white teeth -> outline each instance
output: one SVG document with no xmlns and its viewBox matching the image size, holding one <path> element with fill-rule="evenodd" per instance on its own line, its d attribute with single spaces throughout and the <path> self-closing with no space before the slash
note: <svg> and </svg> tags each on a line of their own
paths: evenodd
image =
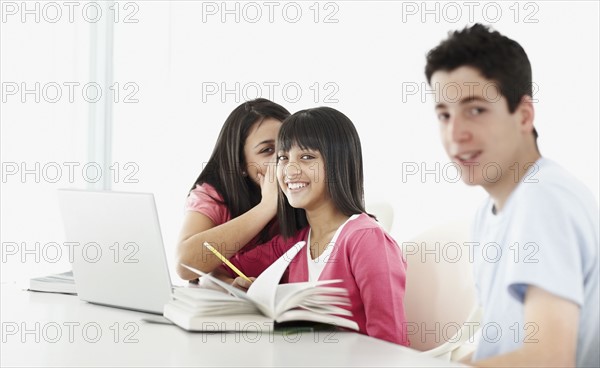
<svg viewBox="0 0 600 368">
<path fill-rule="evenodd" d="M 476 152 L 472 153 L 466 153 L 461 155 L 457 155 L 458 158 L 464 161 L 467 161 L 475 157 L 478 153 Z"/>
<path fill-rule="evenodd" d="M 299 189 L 304 187 L 307 186 L 307 183 L 288 183 L 288 188 L 293 190 L 294 189 Z"/>
</svg>

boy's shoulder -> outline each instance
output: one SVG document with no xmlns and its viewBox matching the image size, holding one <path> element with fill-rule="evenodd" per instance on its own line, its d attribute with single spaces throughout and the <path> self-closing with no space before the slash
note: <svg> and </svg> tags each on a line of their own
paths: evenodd
<svg viewBox="0 0 600 368">
<path fill-rule="evenodd" d="M 592 206 L 596 201 L 592 193 L 583 183 L 557 163 L 547 158 L 542 158 L 535 162 L 531 167 L 515 191 L 512 206 L 517 207 L 530 206 L 546 208 L 549 206 L 569 207 L 573 209 L 573 205 L 587 207 Z"/>
<path fill-rule="evenodd" d="M 483 224 L 494 224 L 507 223 L 501 219 L 511 218 L 517 222 L 527 220 L 527 223 L 538 221 L 546 222 L 551 218 L 575 218 L 580 220 L 584 218 L 591 219 L 597 218 L 598 210 L 598 203 L 591 191 L 573 175 L 551 159 L 539 158 L 531 167 L 510 196 L 505 207 L 502 212 L 500 217 L 493 215 L 494 202 L 490 196 L 479 206 L 473 224 L 473 229 L 481 229 Z"/>
</svg>

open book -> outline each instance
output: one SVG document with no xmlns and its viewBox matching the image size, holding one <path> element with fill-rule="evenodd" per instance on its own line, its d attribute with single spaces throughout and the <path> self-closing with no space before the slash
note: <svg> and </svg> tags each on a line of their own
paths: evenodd
<svg viewBox="0 0 600 368">
<path fill-rule="evenodd" d="M 331 280 L 283 284 L 279 284 L 280 279 L 291 261 L 305 245 L 305 242 L 299 242 L 282 256 L 261 274 L 248 289 L 247 293 L 198 270 L 186 266 L 187 268 L 212 281 L 225 289 L 227 293 L 212 289 L 196 288 L 176 288 L 172 300 L 165 305 L 164 312 L 165 317 L 184 329 L 192 331 L 273 331 L 274 322 L 280 323 L 294 321 L 309 321 L 328 324 L 351 329 L 358 330 L 357 322 L 344 317 L 351 317 L 351 312 L 341 307 L 350 305 L 347 290 L 343 288 L 332 286 L 342 280 Z"/>
</svg>

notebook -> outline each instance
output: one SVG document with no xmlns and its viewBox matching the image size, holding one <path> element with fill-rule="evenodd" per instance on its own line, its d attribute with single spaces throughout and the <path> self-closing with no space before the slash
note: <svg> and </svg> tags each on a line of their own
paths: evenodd
<svg viewBox="0 0 600 368">
<path fill-rule="evenodd" d="M 59 204 L 64 226 L 66 242 L 71 243 L 72 265 L 78 297 L 82 300 L 92 303 L 158 314 L 162 314 L 164 305 L 171 299 L 172 287 L 154 197 L 152 193 L 133 193 L 123 192 L 61 189 L 58 192 Z"/>
</svg>

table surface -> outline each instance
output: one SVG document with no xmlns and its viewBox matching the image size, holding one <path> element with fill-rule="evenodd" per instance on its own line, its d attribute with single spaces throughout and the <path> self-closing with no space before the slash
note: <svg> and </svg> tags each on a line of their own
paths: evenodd
<svg viewBox="0 0 600 368">
<path fill-rule="evenodd" d="M 141 319 L 153 316 L 145 313 L 96 305 L 80 301 L 77 296 L 32 292 L 20 289 L 16 285 L 3 284 L 1 290 L 1 307 L 2 337 L 1 366 L 201 366 L 220 367 L 241 366 L 247 367 L 264 366 L 439 366 L 448 367 L 451 363 L 423 356 L 414 350 L 353 332 L 329 331 L 303 331 L 285 334 L 280 332 L 268 333 L 247 332 L 225 333 L 189 333 L 173 325 L 149 323 Z"/>
</svg>

